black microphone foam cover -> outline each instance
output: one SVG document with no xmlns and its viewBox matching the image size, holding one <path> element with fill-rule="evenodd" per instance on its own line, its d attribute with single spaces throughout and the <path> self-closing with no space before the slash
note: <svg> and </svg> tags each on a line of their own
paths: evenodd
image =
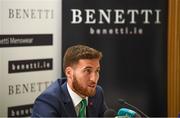
<svg viewBox="0 0 180 118">
<path fill-rule="evenodd" d="M 104 117 L 115 117 L 116 115 L 116 114 L 115 110 L 111 109 L 107 109 L 104 113 Z"/>
</svg>

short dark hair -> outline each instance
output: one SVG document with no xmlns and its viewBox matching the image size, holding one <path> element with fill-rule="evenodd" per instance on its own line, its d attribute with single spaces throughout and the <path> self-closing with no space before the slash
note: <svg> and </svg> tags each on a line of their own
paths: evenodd
<svg viewBox="0 0 180 118">
<path fill-rule="evenodd" d="M 76 45 L 69 47 L 66 51 L 64 55 L 63 62 L 63 68 L 65 71 L 66 67 L 71 66 L 75 64 L 77 64 L 80 59 L 97 59 L 101 60 L 102 56 L 102 53 L 99 51 L 93 48 L 83 45 Z"/>
</svg>

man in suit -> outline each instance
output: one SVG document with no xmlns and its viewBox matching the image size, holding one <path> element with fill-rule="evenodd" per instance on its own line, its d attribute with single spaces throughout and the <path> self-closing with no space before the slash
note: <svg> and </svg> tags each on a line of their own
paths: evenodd
<svg viewBox="0 0 180 118">
<path fill-rule="evenodd" d="M 76 46 L 69 47 L 66 51 L 63 60 L 63 67 L 66 77 L 64 78 L 58 79 L 45 90 L 41 95 L 37 97 L 34 104 L 32 113 L 32 117 L 102 117 L 104 113 L 107 108 L 104 98 L 102 89 L 97 83 L 99 79 L 100 63 L 100 61 L 102 57 L 102 53 L 97 50 L 87 46 L 81 45 L 74 45 Z"/>
</svg>

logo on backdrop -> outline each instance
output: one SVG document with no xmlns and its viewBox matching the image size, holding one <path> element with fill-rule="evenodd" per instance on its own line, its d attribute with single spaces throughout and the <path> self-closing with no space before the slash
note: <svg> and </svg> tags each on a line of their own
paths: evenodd
<svg viewBox="0 0 180 118">
<path fill-rule="evenodd" d="M 27 104 L 29 105 L 24 105 L 18 106 L 8 107 L 8 117 L 23 117 L 30 116 L 32 112 L 32 110 L 33 104 Z"/>
<path fill-rule="evenodd" d="M 53 81 L 42 81 L 38 82 L 34 82 L 21 84 L 19 83 L 20 84 L 8 85 L 9 93 L 7 94 L 12 96 L 14 95 L 18 95 L 30 93 L 36 93 L 41 92 L 47 88 Z"/>
<path fill-rule="evenodd" d="M 51 34 L 14 34 L 12 35 L 0 35 L 0 48 L 3 47 L 14 47 L 29 46 L 39 46 L 52 45 L 53 43 L 53 35 Z"/>
<path fill-rule="evenodd" d="M 52 9 L 36 9 L 26 8 L 22 9 L 18 8 L 16 9 L 10 8 L 12 9 L 8 9 L 8 18 L 11 19 L 53 19 L 54 17 L 54 10 Z"/>
<path fill-rule="evenodd" d="M 143 27 L 146 25 L 157 25 L 161 24 L 161 14 L 162 10 L 160 9 L 125 9 L 127 10 L 123 9 L 70 9 L 69 12 L 71 12 L 71 19 L 70 24 L 75 25 L 82 24 L 87 26 L 88 28 L 89 26 L 89 34 L 92 35 L 134 35 L 141 35 L 145 32 L 144 31 Z"/>
<path fill-rule="evenodd" d="M 12 60 L 8 62 L 8 73 L 14 73 L 29 72 L 37 71 L 52 70 L 53 68 L 53 59 L 51 58 L 45 58 L 47 59 L 42 59 L 26 60 Z"/>
</svg>

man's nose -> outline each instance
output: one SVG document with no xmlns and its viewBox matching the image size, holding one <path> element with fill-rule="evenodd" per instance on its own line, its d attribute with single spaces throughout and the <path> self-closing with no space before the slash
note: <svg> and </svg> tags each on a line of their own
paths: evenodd
<svg viewBox="0 0 180 118">
<path fill-rule="evenodd" d="M 98 79 L 98 75 L 94 72 L 91 76 L 90 80 L 95 83 L 97 83 Z"/>
</svg>

